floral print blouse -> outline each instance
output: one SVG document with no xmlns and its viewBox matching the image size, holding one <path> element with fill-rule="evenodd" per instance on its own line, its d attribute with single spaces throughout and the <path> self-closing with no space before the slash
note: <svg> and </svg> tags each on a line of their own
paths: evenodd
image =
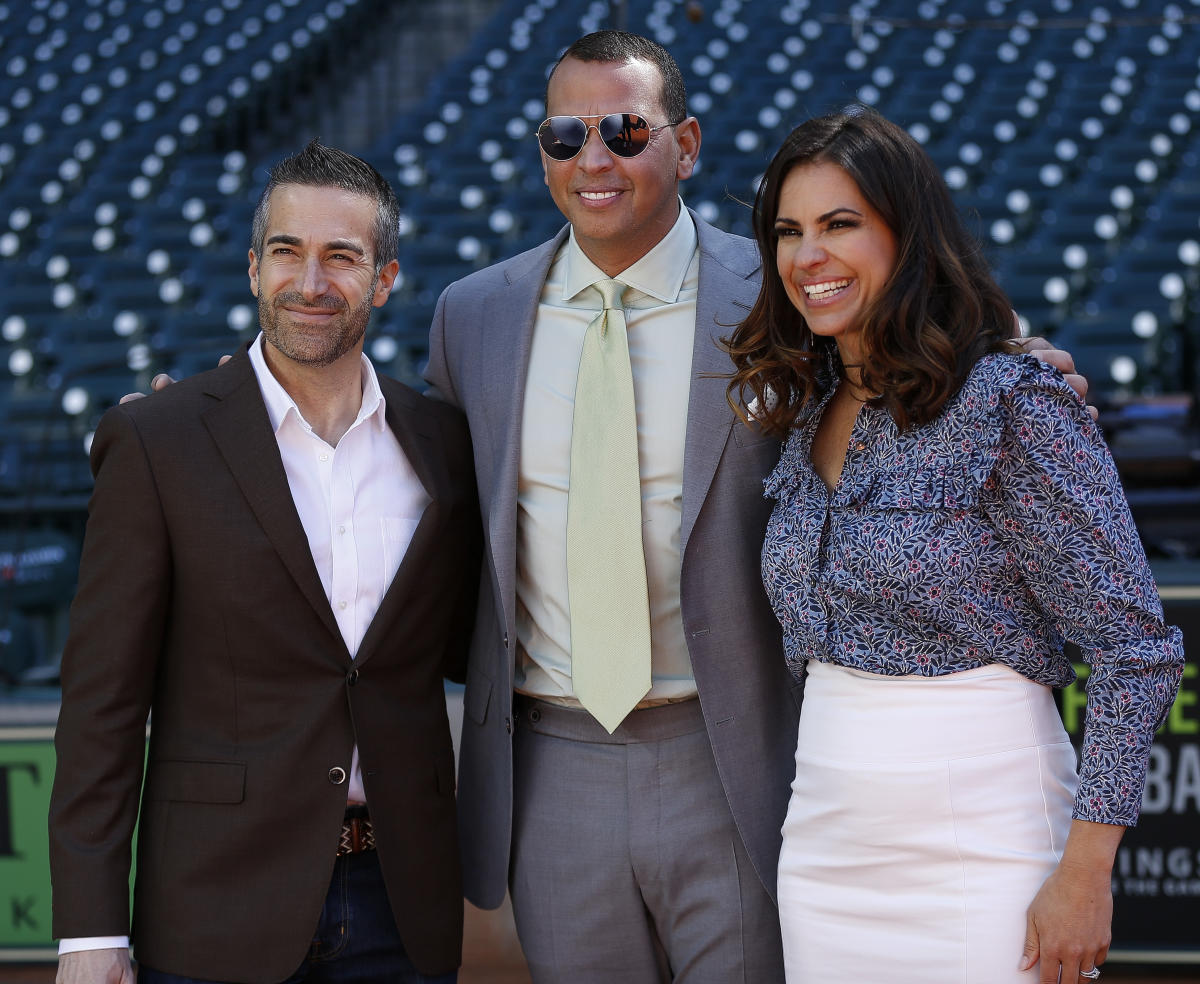
<svg viewBox="0 0 1200 984">
<path fill-rule="evenodd" d="M 1091 668 L 1075 818 L 1131 826 L 1138 817 L 1152 736 L 1172 705 L 1185 658 L 1179 629 L 1164 624 L 1161 603 L 1111 456 L 1097 426 L 1059 372 L 1028 355 L 989 355 L 982 358 L 937 419 L 900 434 L 886 410 L 864 405 L 855 423 L 841 475 L 832 495 L 811 465 L 810 450 L 817 424 L 834 388 L 817 399 L 789 436 L 779 463 L 763 485 L 775 503 L 762 550 L 763 581 L 783 631 L 786 659 L 795 678 L 802 679 L 806 660 L 816 659 L 876 674 L 936 676 L 1001 662 L 1037 682 L 1059 688 L 1075 678 L 1062 647 L 1064 638 L 1077 644 Z"/>
</svg>

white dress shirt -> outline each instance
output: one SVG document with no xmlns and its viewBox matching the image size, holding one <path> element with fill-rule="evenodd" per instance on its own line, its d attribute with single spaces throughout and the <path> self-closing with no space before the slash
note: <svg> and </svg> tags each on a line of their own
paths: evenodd
<svg viewBox="0 0 1200 984">
<path fill-rule="evenodd" d="M 365 354 L 362 358 L 362 405 L 353 424 L 333 448 L 315 433 L 285 389 L 271 373 L 262 354 L 263 337 L 260 332 L 249 353 L 281 454 L 292 498 L 308 540 L 316 569 L 347 649 L 353 657 L 402 559 L 430 499 L 385 420 L 385 403 L 374 368 Z M 59 945 L 59 955 L 79 950 L 129 946 L 128 936 L 63 939 Z M 348 802 L 366 802 L 356 746 L 353 752 L 347 794 Z"/>
<path fill-rule="evenodd" d="M 589 286 L 608 277 L 585 256 L 571 233 L 551 265 L 541 297 L 534 329 L 523 411 L 518 493 L 516 690 L 561 703 L 578 704 L 571 682 L 570 629 L 566 558 L 566 524 L 574 396 L 584 332 L 600 308 L 600 296 Z M 699 263 L 698 241 L 693 221 L 681 203 L 679 217 L 670 231 L 650 252 L 614 278 L 628 286 L 623 295 L 635 395 L 642 497 L 643 537 L 651 621 L 652 686 L 643 704 L 695 697 L 696 689 L 680 612 L 680 543 L 684 448 L 695 326 Z"/>
</svg>

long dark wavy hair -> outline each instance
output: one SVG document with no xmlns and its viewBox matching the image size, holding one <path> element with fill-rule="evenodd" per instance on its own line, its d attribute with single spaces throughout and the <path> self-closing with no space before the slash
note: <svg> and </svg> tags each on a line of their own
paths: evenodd
<svg viewBox="0 0 1200 984">
<path fill-rule="evenodd" d="M 966 228 L 935 164 L 909 134 L 871 109 L 853 107 L 845 111 L 809 120 L 790 133 L 769 165 L 755 199 L 753 223 L 762 261 L 762 285 L 749 315 L 725 341 L 736 367 L 727 393 L 732 407 L 746 419 L 752 396 L 757 405 L 752 415 L 767 432 L 785 437 L 818 389 L 818 373 L 833 339 L 814 336 L 783 290 L 776 259 L 777 238 L 774 228 L 782 183 L 794 167 L 827 162 L 844 170 L 897 238 L 895 269 L 863 317 L 861 386 L 878 396 L 870 402 L 888 410 L 900 430 L 931 421 L 959 389 L 977 360 L 986 352 L 1011 351 L 1016 319 L 1009 301 L 994 280 L 977 241 Z"/>
</svg>

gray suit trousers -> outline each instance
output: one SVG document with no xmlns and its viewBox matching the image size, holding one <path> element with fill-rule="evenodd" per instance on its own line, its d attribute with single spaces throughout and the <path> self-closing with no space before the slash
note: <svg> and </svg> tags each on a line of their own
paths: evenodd
<svg viewBox="0 0 1200 984">
<path fill-rule="evenodd" d="M 782 980 L 778 914 L 745 852 L 722 789 L 698 700 L 634 711 L 611 736 L 586 712 L 518 696 L 514 742 L 514 816 L 512 900 L 518 930 L 535 984 L 608 984 L 612 982 L 698 984 L 762 983 Z"/>
</svg>

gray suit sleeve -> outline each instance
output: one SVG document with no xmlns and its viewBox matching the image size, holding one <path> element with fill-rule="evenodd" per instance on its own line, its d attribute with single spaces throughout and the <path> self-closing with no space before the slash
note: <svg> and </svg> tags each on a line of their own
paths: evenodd
<svg viewBox="0 0 1200 984">
<path fill-rule="evenodd" d="M 453 284 L 444 289 L 438 300 L 431 325 L 429 337 L 429 360 L 423 377 L 429 386 L 426 392 L 427 396 L 461 408 L 461 403 L 457 395 L 449 369 L 450 364 L 446 351 L 446 311 Z"/>
</svg>

